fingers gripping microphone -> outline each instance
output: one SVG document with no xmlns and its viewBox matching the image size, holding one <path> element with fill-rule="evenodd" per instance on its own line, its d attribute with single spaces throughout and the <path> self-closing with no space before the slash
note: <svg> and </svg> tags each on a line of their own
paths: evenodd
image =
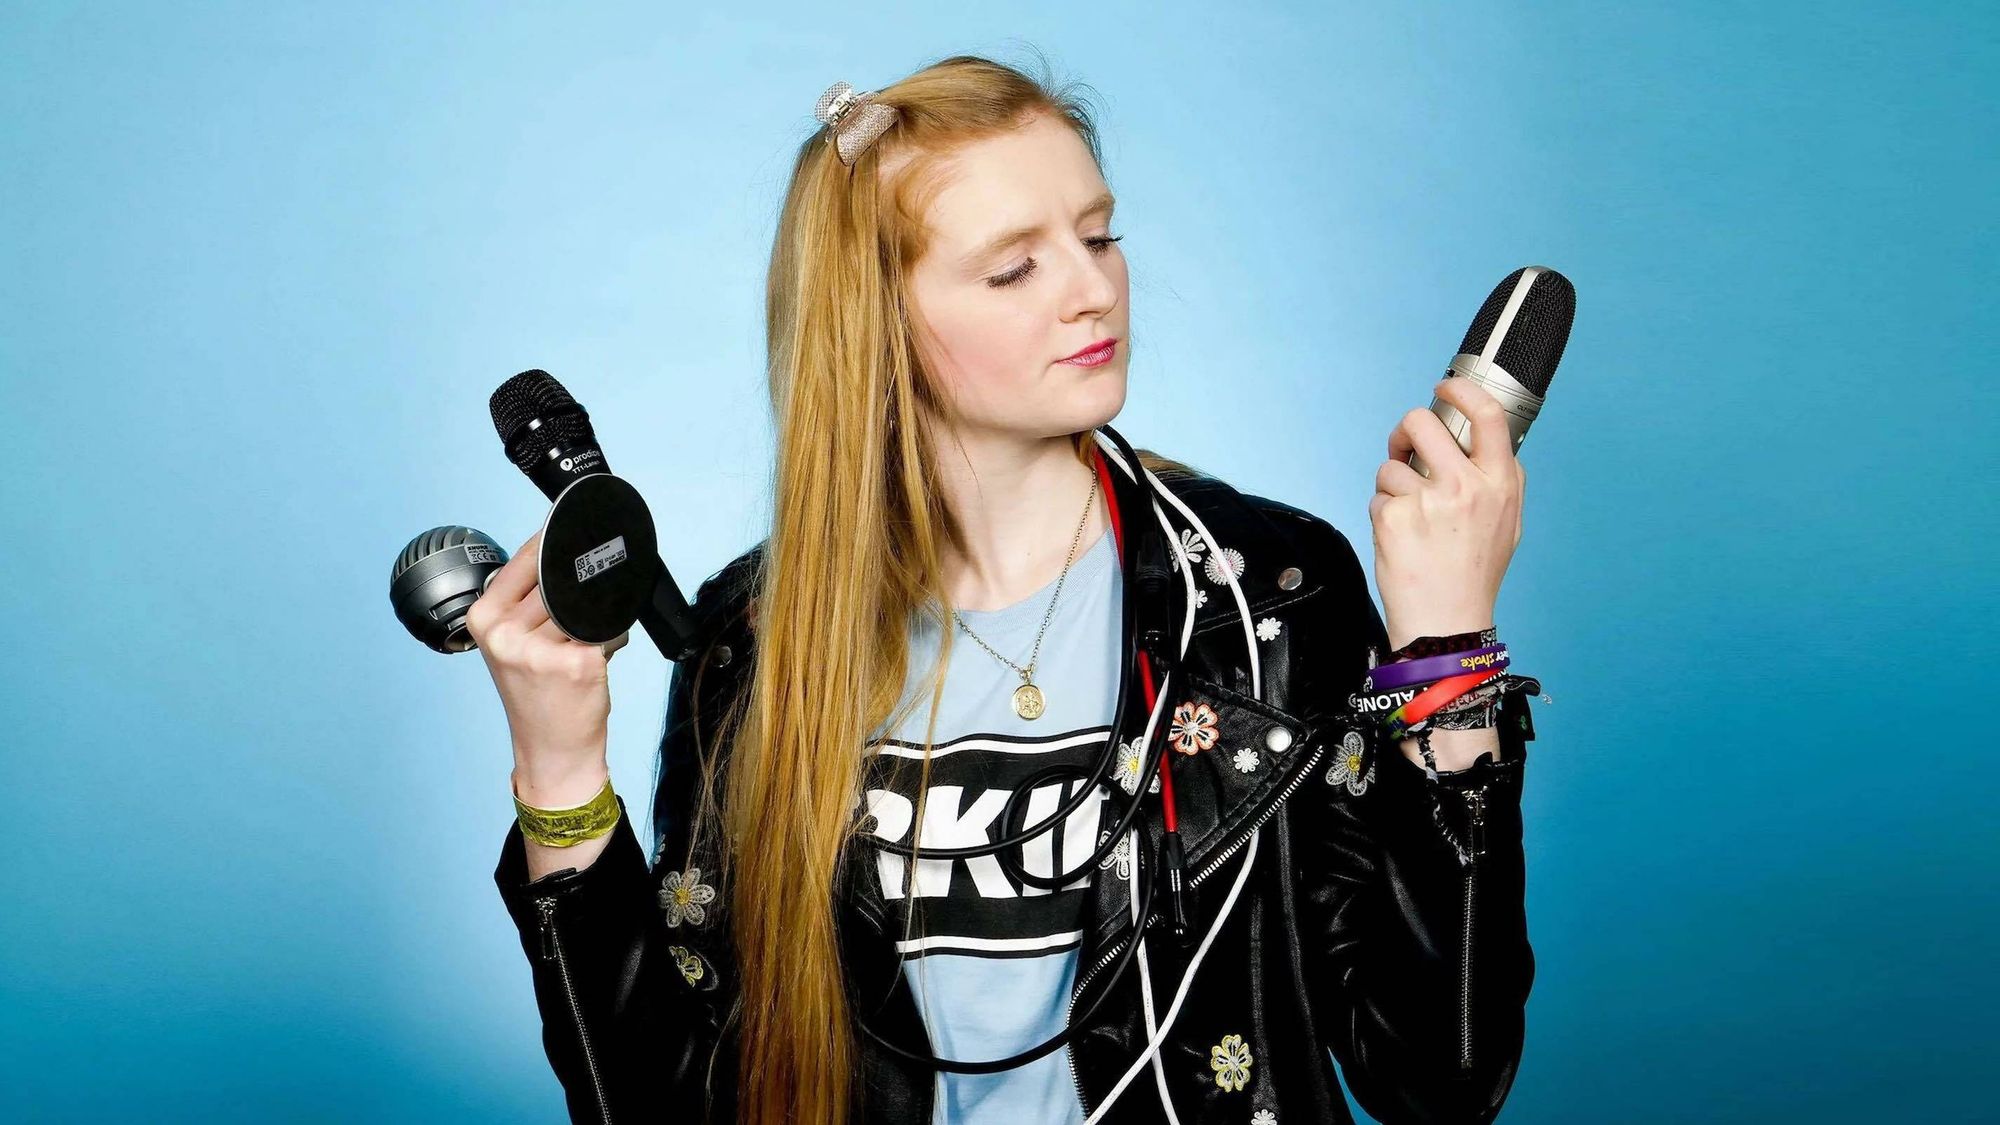
<svg viewBox="0 0 2000 1125">
<path fill-rule="evenodd" d="M 1568 279 L 1548 267 L 1530 266 L 1512 272 L 1495 287 L 1479 310 L 1445 376 L 1469 378 L 1496 398 L 1505 410 L 1513 448 L 1516 452 L 1545 401 L 1547 390 L 1565 348 L 1574 317 L 1575 291 Z M 1465 452 L 1472 452 L 1472 423 L 1456 407 L 1439 397 L 1429 407 L 1445 424 Z M 1419 456 L 1412 453 L 1408 463 L 1427 479 L 1431 475 Z"/>
<path fill-rule="evenodd" d="M 694 614 L 657 552 L 654 526 L 646 505 L 632 486 L 610 473 L 586 412 L 551 375 L 532 368 L 505 381 L 489 398 L 492 420 L 509 458 L 554 502 L 540 542 L 540 587 L 552 620 L 574 639 L 595 643 L 610 641 L 638 621 L 663 655 L 678 662 L 698 648 L 699 627 Z"/>
</svg>

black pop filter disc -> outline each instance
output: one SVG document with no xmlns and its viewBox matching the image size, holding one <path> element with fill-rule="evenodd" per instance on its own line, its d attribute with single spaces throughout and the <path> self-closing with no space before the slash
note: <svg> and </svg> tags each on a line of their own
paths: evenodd
<svg viewBox="0 0 2000 1125">
<path fill-rule="evenodd" d="M 569 638 L 598 645 L 613 640 L 630 629 L 649 600 L 659 577 L 656 535 L 650 512 L 634 487 L 615 475 L 599 473 L 577 478 L 559 494 L 545 522 L 539 549 L 539 590 L 552 620 Z"/>
</svg>

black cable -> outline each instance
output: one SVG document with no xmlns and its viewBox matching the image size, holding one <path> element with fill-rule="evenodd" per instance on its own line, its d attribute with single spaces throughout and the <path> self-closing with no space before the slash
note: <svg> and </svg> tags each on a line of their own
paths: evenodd
<svg viewBox="0 0 2000 1125">
<path fill-rule="evenodd" d="M 951 860 L 995 856 L 1008 873 L 1028 884 L 1055 890 L 1103 861 L 1123 840 L 1144 804 L 1142 795 L 1157 773 L 1166 748 L 1166 739 L 1155 739 L 1130 802 L 1123 808 L 1117 827 L 1073 871 L 1053 876 L 1037 876 L 1015 862 L 1011 852 L 1046 834 L 1094 796 L 1120 747 L 1119 734 L 1126 726 L 1132 689 L 1132 668 L 1143 650 L 1157 657 L 1167 635 L 1164 621 L 1148 621 L 1142 629 L 1138 621 L 1138 604 L 1157 595 L 1163 582 L 1156 565 L 1141 569 L 1141 560 L 1161 532 L 1148 510 L 1134 514 L 1138 530 L 1120 559 L 1126 590 L 1121 613 L 1122 662 L 1115 711 L 1104 750 L 1090 771 L 1071 765 L 1049 766 L 1014 788 L 1002 813 L 1001 829 L 1009 834 L 987 844 L 922 849 L 868 834 L 860 835 L 869 845 L 906 858 Z M 1166 833 L 1154 849 L 1149 875 L 1142 864 L 1141 890 L 1133 936 L 1095 998 L 1061 1033 L 1030 1049 L 1002 1059 L 986 1061 L 955 1060 L 909 1050 L 891 1042 L 860 1017 L 855 1020 L 862 1031 L 895 1056 L 940 1070 L 962 1073 L 996 1073 L 1030 1063 L 1069 1044 L 1136 960 L 1136 952 L 1150 919 L 1156 886 L 1167 865 L 1161 861 Z M 1044 778 L 1069 774 L 1092 779 L 1034 827 L 1011 832 L 1016 804 Z M 1125 439 L 1108 425 L 1100 427 L 1136 473 L 1143 467 L 1138 455 Z M 1151 500 L 1143 475 L 1133 482 L 1143 499 Z M 920 833 L 920 826 L 912 826 L 912 839 Z"/>
<path fill-rule="evenodd" d="M 1132 688 L 1132 668 L 1145 646 L 1139 643 L 1158 630 L 1149 627 L 1142 639 L 1138 619 L 1141 584 L 1140 562 L 1146 545 L 1156 541 L 1160 531 L 1147 512 L 1138 512 L 1122 526 L 1128 529 L 1138 526 L 1119 562 L 1128 594 L 1121 601 L 1121 662 L 1115 709 L 1105 747 L 1087 776 L 1104 778 L 1119 749 L 1119 734 L 1127 725 Z M 862 833 L 869 846 L 909 859 L 925 858 L 949 861 L 990 856 L 1023 847 L 1048 831 L 1041 825 L 982 844 L 919 849 L 912 845 Z M 1043 824 L 1059 823 L 1095 796 L 1096 785 L 1084 786 L 1062 802 Z M 1060 883 L 1070 881 L 1104 859 L 1122 833 L 1118 833 L 1094 850 L 1088 861 L 1058 879 Z M 1140 466 L 1137 455 L 1122 436 L 1108 426 L 1101 427 L 1131 466 Z M 1023 783 L 1010 796 L 1009 807 L 1033 783 Z M 1146 497 L 1143 477 L 1134 483 Z M 1130 809 L 1120 823 L 1128 825 L 1133 817 Z M 911 838 L 916 839 L 921 827 L 912 825 Z M 1002 820 L 1003 831 L 1010 822 Z"/>
</svg>

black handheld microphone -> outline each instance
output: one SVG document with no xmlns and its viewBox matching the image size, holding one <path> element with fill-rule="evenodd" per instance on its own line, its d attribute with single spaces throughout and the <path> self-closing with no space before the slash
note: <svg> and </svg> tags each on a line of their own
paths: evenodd
<svg viewBox="0 0 2000 1125">
<path fill-rule="evenodd" d="M 1575 289 L 1568 279 L 1548 267 L 1530 266 L 1513 271 L 1494 288 L 1479 310 L 1444 375 L 1468 378 L 1493 395 L 1505 409 L 1514 452 L 1518 450 L 1530 426 L 1539 413 L 1569 337 L 1575 310 Z M 1472 422 L 1447 401 L 1436 397 L 1430 407 L 1469 455 L 1472 444 Z M 1431 474 L 1414 451 L 1407 462 L 1427 479 Z"/>
<path fill-rule="evenodd" d="M 492 421 L 510 460 L 554 502 L 541 540 L 541 588 L 553 621 L 574 639 L 602 643 L 628 629 L 635 617 L 664 657 L 677 662 L 695 653 L 701 636 L 700 624 L 657 552 L 652 519 L 636 489 L 611 473 L 584 408 L 546 371 L 531 368 L 508 379 L 489 398 Z"/>
</svg>

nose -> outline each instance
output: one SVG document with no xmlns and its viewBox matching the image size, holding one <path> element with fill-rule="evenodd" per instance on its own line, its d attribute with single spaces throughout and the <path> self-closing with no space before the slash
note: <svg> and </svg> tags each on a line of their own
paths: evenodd
<svg viewBox="0 0 2000 1125">
<path fill-rule="evenodd" d="M 1110 269 L 1110 258 L 1118 252 L 1115 244 L 1100 255 L 1093 255 L 1090 248 L 1079 239 L 1071 256 L 1076 265 L 1070 272 L 1070 278 L 1065 293 L 1065 320 L 1074 320 L 1090 316 L 1103 316 L 1116 307 L 1120 297 L 1119 284 Z"/>
</svg>

